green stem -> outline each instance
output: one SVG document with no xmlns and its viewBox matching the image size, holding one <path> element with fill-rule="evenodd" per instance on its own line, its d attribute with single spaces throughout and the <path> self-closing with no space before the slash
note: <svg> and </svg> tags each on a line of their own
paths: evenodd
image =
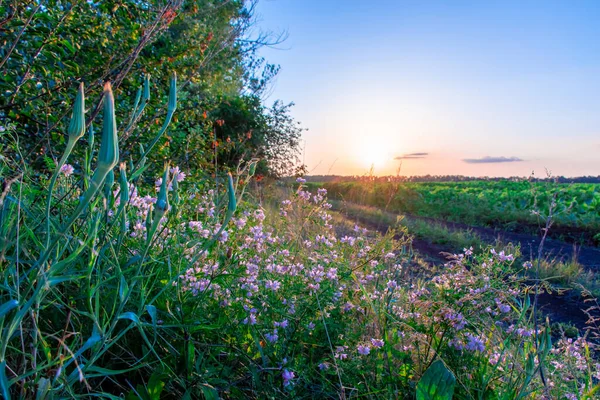
<svg viewBox="0 0 600 400">
<path fill-rule="evenodd" d="M 64 153 L 63 154 L 51 179 L 48 191 L 48 195 L 46 205 L 46 213 L 45 217 L 46 225 L 46 240 L 45 247 L 46 251 L 50 248 L 50 239 L 51 235 L 50 228 L 50 212 L 53 190 L 59 173 L 62 167 L 66 162 L 76 143 L 77 139 L 69 139 Z"/>
</svg>

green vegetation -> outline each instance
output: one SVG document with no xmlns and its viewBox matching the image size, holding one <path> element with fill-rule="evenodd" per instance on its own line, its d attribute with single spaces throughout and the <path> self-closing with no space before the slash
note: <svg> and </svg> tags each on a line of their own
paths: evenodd
<svg viewBox="0 0 600 400">
<path fill-rule="evenodd" d="M 448 251 L 459 252 L 466 248 L 485 248 L 487 245 L 478 234 L 470 230 L 452 230 L 443 224 L 430 221 L 425 221 L 418 219 L 392 213 L 373 207 L 350 203 L 346 203 L 336 200 L 330 200 L 334 210 L 339 211 L 348 218 L 369 226 L 374 227 L 383 232 L 390 228 L 404 227 L 411 235 L 434 244 L 446 245 Z"/>
<path fill-rule="evenodd" d="M 0 27 L 4 46 L 0 50 L 0 154 L 0 397 L 44 400 L 70 398 L 132 399 L 301 398 L 511 399 L 566 398 L 592 399 L 600 389 L 600 369 L 591 339 L 584 333 L 540 319 L 528 269 L 519 262 L 517 249 L 482 246 L 455 254 L 445 265 L 428 265 L 412 255 L 410 229 L 465 248 L 476 236 L 457 237 L 441 227 L 428 228 L 418 223 L 384 235 L 345 223 L 338 227 L 324 188 L 309 192 L 302 177 L 284 196 L 276 190 L 266 198 L 263 175 L 279 176 L 301 170 L 296 160 L 300 130 L 282 102 L 266 108 L 260 96 L 278 69 L 255 57 L 255 50 L 269 39 L 249 37 L 254 4 L 237 1 L 123 1 L 99 2 L 1 2 Z"/>
<path fill-rule="evenodd" d="M 215 173 L 215 163 L 233 170 L 242 159 L 258 158 L 257 174 L 276 175 L 295 172 L 298 168 L 297 149 L 301 129 L 289 114 L 291 105 L 279 101 L 266 106 L 261 99 L 280 68 L 255 55 L 260 46 L 279 43 L 281 36 L 255 29 L 254 2 L 193 0 L 147 1 L 125 0 L 96 2 L 90 1 L 63 2 L 54 0 L 34 3 L 24 0 L 0 3 L 0 26 L 2 30 L 0 52 L 0 126 L 11 126 L 19 138 L 20 154 L 32 168 L 48 173 L 65 147 L 67 124 L 77 87 L 84 81 L 86 97 L 93 106 L 86 115 L 85 127 L 89 128 L 99 114 L 104 82 L 111 81 L 117 101 L 115 110 L 124 162 L 138 152 L 140 143 L 148 146 L 162 126 L 167 109 L 167 89 L 172 72 L 177 72 L 179 87 L 179 112 L 175 114 L 168 132 L 161 136 L 154 150 L 147 155 L 151 172 L 160 174 L 158 166 L 168 159 L 193 174 L 206 175 Z M 75 148 L 76 155 L 83 156 L 83 148 Z M 83 166 L 75 164 L 77 171 Z"/>
<path fill-rule="evenodd" d="M 279 212 L 267 213 L 242 198 L 243 184 L 252 178 L 253 165 L 246 166 L 219 191 L 202 189 L 175 167 L 165 168 L 156 188 L 132 184 L 121 165 L 116 191 L 112 179 L 100 184 L 109 190 L 84 192 L 66 169 L 57 177 L 56 192 L 64 195 L 51 214 L 51 232 L 46 233 L 42 220 L 46 210 L 35 201 L 44 190 L 33 182 L 14 181 L 2 206 L 2 297 L 0 301 L 2 389 L 3 397 L 66 397 L 91 396 L 113 399 L 126 392 L 128 398 L 217 398 L 313 397 L 440 398 L 470 399 L 480 393 L 511 399 L 581 393 L 581 398 L 593 398 L 598 370 L 586 338 L 551 340 L 550 326 L 536 324 L 527 293 L 526 276 L 509 253 L 490 251 L 460 254 L 446 267 L 425 270 L 402 250 L 408 243 L 406 238 L 381 237 L 356 227 L 350 235 L 336 236 L 324 190 L 313 196 L 301 187 L 279 203 Z M 114 155 L 118 143 L 111 139 L 112 107 L 107 106 L 100 154 Z M 88 178 L 93 182 L 103 164 L 101 156 L 95 173 Z M 51 235 L 50 248 L 43 245 L 46 234 Z"/>
<path fill-rule="evenodd" d="M 505 248 L 510 248 L 520 264 L 530 261 L 528 257 L 520 254 L 520 249 L 514 247 L 513 243 L 504 243 L 497 239 L 492 242 L 486 242 L 481 236 L 469 229 L 450 229 L 444 224 L 396 214 L 373 207 L 354 204 L 331 199 L 332 208 L 349 220 L 364 224 L 384 233 L 389 229 L 401 229 L 404 233 L 432 244 L 441 245 L 439 251 L 459 253 L 467 249 L 472 248 L 478 251 L 492 246 L 499 251 Z M 600 297 L 600 279 L 597 274 L 584 268 L 575 255 L 570 259 L 542 258 L 535 269 L 529 268 L 527 275 L 531 277 L 543 281 L 551 291 L 569 289 L 580 295 L 584 294 L 596 297 Z M 443 257 L 436 253 L 436 261 Z M 421 257 L 428 256 L 421 253 Z"/>
<path fill-rule="evenodd" d="M 497 227 L 506 230 L 520 231 L 530 233 L 538 233 L 544 225 L 544 221 L 539 215 L 546 215 L 554 193 L 557 193 L 551 236 L 568 239 L 578 243 L 600 244 L 600 184 L 557 184 L 545 182 L 511 181 L 498 181 L 381 183 L 377 182 L 329 182 L 322 184 L 333 198 L 376 207 L 392 212 L 437 218 L 471 225 Z M 318 183 L 309 183 L 315 188 L 322 185 Z"/>
</svg>

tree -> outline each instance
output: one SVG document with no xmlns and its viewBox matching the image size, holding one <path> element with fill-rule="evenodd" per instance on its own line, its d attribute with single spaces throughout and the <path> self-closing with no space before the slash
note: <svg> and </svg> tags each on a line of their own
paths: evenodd
<svg viewBox="0 0 600 400">
<path fill-rule="evenodd" d="M 259 98 L 279 69 L 254 56 L 260 46 L 278 42 L 283 37 L 260 33 L 251 38 L 254 24 L 254 2 L 223 0 L 125 0 L 64 2 L 59 0 L 51 0 L 44 2 L 18 0 L 0 4 L 0 125 L 14 124 L 25 159 L 38 169 L 45 169 L 45 157 L 56 159 L 65 142 L 66 126 L 78 82 L 85 81 L 88 103 L 87 126 L 100 123 L 98 114 L 103 81 L 111 80 L 117 99 L 117 114 L 123 157 L 135 157 L 138 143 L 148 143 L 160 128 L 165 111 L 169 76 L 174 71 L 178 73 L 179 105 L 172 124 L 150 158 L 159 166 L 163 158 L 184 162 L 190 169 L 198 170 L 210 163 L 215 142 L 212 138 L 217 121 L 226 120 L 227 132 L 216 132 L 229 137 L 242 137 L 249 129 L 260 133 L 257 140 L 239 142 L 234 152 L 223 159 L 234 161 L 248 154 L 264 156 L 282 153 L 266 151 L 262 143 L 268 143 L 261 135 L 271 134 L 265 127 L 269 117 Z M 127 128 L 137 89 L 147 73 L 154 88 L 142 118 L 128 130 Z"/>
</svg>

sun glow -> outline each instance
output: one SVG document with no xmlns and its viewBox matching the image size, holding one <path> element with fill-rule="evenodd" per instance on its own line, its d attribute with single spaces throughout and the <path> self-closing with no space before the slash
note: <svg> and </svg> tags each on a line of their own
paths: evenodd
<svg viewBox="0 0 600 400">
<path fill-rule="evenodd" d="M 364 167 L 369 167 L 380 168 L 384 166 L 389 159 L 388 149 L 387 149 L 374 142 L 372 143 L 363 143 L 358 149 L 359 158 L 361 161 Z"/>
</svg>

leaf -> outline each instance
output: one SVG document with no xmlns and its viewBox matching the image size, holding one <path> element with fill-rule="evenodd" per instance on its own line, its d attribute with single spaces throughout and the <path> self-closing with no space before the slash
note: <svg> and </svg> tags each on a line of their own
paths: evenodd
<svg viewBox="0 0 600 400">
<path fill-rule="evenodd" d="M 206 400 L 218 400 L 219 398 L 218 391 L 213 387 L 206 384 L 201 386 L 200 387 L 203 395 Z"/>
<path fill-rule="evenodd" d="M 60 42 L 73 54 L 75 53 L 75 49 L 71 43 L 67 40 L 65 39 Z"/>
<path fill-rule="evenodd" d="M 448 370 L 443 361 L 438 359 L 439 360 L 434 361 L 421 378 L 417 386 L 417 400 L 451 400 L 454 392 L 456 380 L 452 372 Z"/>
<path fill-rule="evenodd" d="M 129 287 L 125 278 L 124 275 L 121 275 L 119 289 L 119 297 L 122 304 L 125 300 L 129 292 Z"/>
<path fill-rule="evenodd" d="M 0 362 L 0 394 L 2 394 L 2 398 L 8 400 L 10 400 L 10 394 L 9 390 L 10 384 L 7 378 L 6 373 L 6 361 L 4 360 Z"/>
<path fill-rule="evenodd" d="M 153 325 L 156 325 L 157 321 L 157 310 L 155 306 L 151 305 L 147 305 L 146 308 L 151 318 Z"/>
<path fill-rule="evenodd" d="M 38 383 L 38 387 L 36 393 L 36 400 L 44 400 L 47 396 L 48 393 L 50 389 L 50 382 L 48 379 L 41 377 Z"/>
<path fill-rule="evenodd" d="M 165 383 L 162 379 L 168 377 L 161 372 L 155 371 L 150 378 L 147 385 L 147 392 L 150 399 L 155 400 L 160 400 L 160 395 L 164 388 Z"/>
<path fill-rule="evenodd" d="M 19 303 L 18 302 L 17 300 L 11 300 L 5 303 L 0 306 L 0 317 L 2 317 L 12 310 L 13 309 L 17 307 Z"/>
<path fill-rule="evenodd" d="M 128 319 L 137 324 L 139 323 L 139 318 L 135 313 L 131 312 L 125 312 L 117 317 L 117 319 Z"/>
</svg>

